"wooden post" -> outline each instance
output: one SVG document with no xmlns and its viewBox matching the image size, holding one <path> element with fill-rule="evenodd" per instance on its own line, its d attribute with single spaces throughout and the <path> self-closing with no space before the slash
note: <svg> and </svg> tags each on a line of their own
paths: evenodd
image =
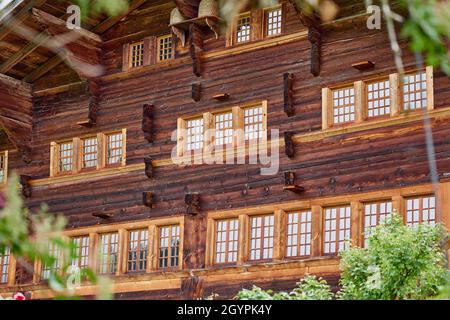
<svg viewBox="0 0 450 320">
<path fill-rule="evenodd" d="M 127 270 L 127 260 L 128 252 L 127 254 L 128 246 L 128 234 L 127 230 L 123 229 L 119 229 L 119 248 L 118 252 L 119 256 L 117 270 L 116 275 L 126 274 Z"/>
<path fill-rule="evenodd" d="M 90 233 L 89 236 L 89 248 L 88 265 L 91 270 L 97 270 L 98 266 L 98 259 L 100 256 L 98 250 L 99 249 L 98 245 L 99 239 L 99 235 L 95 233 Z"/>
<path fill-rule="evenodd" d="M 400 113 L 402 109 L 402 102 L 403 100 L 401 92 L 399 75 L 396 73 L 394 74 L 390 74 L 389 78 L 390 82 L 391 108 L 391 116 L 398 116 Z"/>
<path fill-rule="evenodd" d="M 214 219 L 208 218 L 207 221 L 207 229 L 206 244 L 205 261 L 205 265 L 207 268 L 212 266 L 214 265 L 215 251 L 215 245 L 214 241 L 215 237 L 215 223 Z"/>
<path fill-rule="evenodd" d="M 316 205 L 311 207 L 312 217 L 312 233 L 311 231 L 312 238 L 312 242 L 311 247 L 312 245 L 311 256 L 314 257 L 320 257 L 322 254 L 322 249 L 323 227 L 323 211 L 321 206 Z"/>
<path fill-rule="evenodd" d="M 295 157 L 295 145 L 292 138 L 293 137 L 293 133 L 291 132 L 286 132 L 284 133 L 285 147 L 285 154 L 291 159 Z"/>
<path fill-rule="evenodd" d="M 101 169 L 101 168 L 105 167 L 106 163 L 106 142 L 105 135 L 102 133 L 98 133 L 97 136 L 98 159 L 97 160 L 97 170 Z"/>
<path fill-rule="evenodd" d="M 193 83 L 192 86 L 192 99 L 196 102 L 200 101 L 201 99 L 201 83 Z"/>
<path fill-rule="evenodd" d="M 401 195 L 400 195 L 396 195 L 392 197 L 392 205 L 393 211 L 396 211 L 404 220 L 405 216 L 404 199 Z"/>
<path fill-rule="evenodd" d="M 294 75 L 291 73 L 286 73 L 283 75 L 284 83 L 284 111 L 288 117 L 290 117 L 294 115 L 293 97 L 294 91 L 293 92 Z"/>
<path fill-rule="evenodd" d="M 426 76 L 427 96 L 427 110 L 431 112 L 434 108 L 434 82 L 433 67 L 431 66 L 427 66 L 426 69 Z"/>
<path fill-rule="evenodd" d="M 367 94 L 367 88 L 364 82 L 362 81 L 358 81 L 354 83 L 355 95 L 355 101 L 356 123 L 360 123 L 366 120 L 367 118 L 367 98 L 366 100 Z"/>
<path fill-rule="evenodd" d="M 158 251 L 159 243 L 158 230 L 159 228 L 155 225 L 153 224 L 149 226 L 149 248 L 147 262 L 147 267 L 146 272 L 148 273 L 150 272 L 158 269 Z"/>
<path fill-rule="evenodd" d="M 351 227 L 350 231 L 351 235 L 351 242 L 353 246 L 362 246 L 361 237 L 363 231 L 362 230 L 361 220 L 362 214 L 362 204 L 359 202 L 352 202 L 351 205 Z"/>
<path fill-rule="evenodd" d="M 55 142 L 51 142 L 50 153 L 50 177 L 54 177 L 58 172 L 58 166 L 59 168 L 58 159 L 58 153 L 59 155 L 58 148 L 58 144 Z"/>
<path fill-rule="evenodd" d="M 322 91 L 322 130 L 325 130 L 329 128 L 333 122 L 332 111 L 332 93 L 331 89 L 327 88 L 323 88 Z"/>
<path fill-rule="evenodd" d="M 274 245 L 273 260 L 280 261 L 284 259 L 285 255 L 285 251 L 286 229 L 285 217 L 286 215 L 283 210 L 277 209 L 274 214 Z"/>
<path fill-rule="evenodd" d="M 239 240 L 241 245 L 239 247 L 237 265 L 241 265 L 248 261 L 249 249 L 249 216 L 244 214 L 240 214 L 242 215 L 239 215 Z"/>
</svg>

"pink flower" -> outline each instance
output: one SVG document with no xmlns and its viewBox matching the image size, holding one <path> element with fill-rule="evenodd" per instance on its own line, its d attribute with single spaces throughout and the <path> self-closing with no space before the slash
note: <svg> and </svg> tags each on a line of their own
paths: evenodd
<svg viewBox="0 0 450 320">
<path fill-rule="evenodd" d="M 24 294 L 20 292 L 17 293 L 13 296 L 13 300 L 21 301 L 26 300 L 26 298 Z"/>
</svg>

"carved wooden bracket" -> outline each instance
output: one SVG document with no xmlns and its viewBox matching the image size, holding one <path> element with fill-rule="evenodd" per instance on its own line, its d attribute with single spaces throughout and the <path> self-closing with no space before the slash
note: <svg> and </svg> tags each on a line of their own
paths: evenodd
<svg viewBox="0 0 450 320">
<path fill-rule="evenodd" d="M 294 158 L 295 156 L 295 146 L 294 142 L 292 138 L 293 137 L 293 133 L 291 132 L 286 132 L 284 133 L 285 147 L 285 154 L 290 158 Z"/>
<path fill-rule="evenodd" d="M 196 215 L 200 213 L 200 194 L 196 193 L 190 193 L 185 195 L 185 201 L 186 209 L 186 213 L 192 215 Z"/>
<path fill-rule="evenodd" d="M 295 181 L 296 179 L 295 173 L 290 171 L 288 171 L 284 173 L 285 185 L 283 189 L 285 190 L 299 194 L 303 193 L 305 189 L 303 187 L 296 185 Z"/>
<path fill-rule="evenodd" d="M 153 203 L 154 205 L 154 200 L 153 193 L 151 192 L 143 192 L 143 204 L 147 207 L 152 208 Z"/>
<path fill-rule="evenodd" d="M 201 83 L 196 83 L 192 84 L 192 99 L 197 102 L 201 100 Z"/>
<path fill-rule="evenodd" d="M 290 117 L 294 115 L 293 96 L 293 91 L 294 75 L 291 73 L 285 73 L 284 76 L 284 112 L 288 115 L 286 116 Z"/>
<path fill-rule="evenodd" d="M 225 101 L 229 100 L 230 96 L 230 94 L 226 93 L 219 93 L 213 96 L 213 98 L 214 100 L 219 101 Z"/>
<path fill-rule="evenodd" d="M 153 128 L 152 122 L 153 118 L 153 110 L 154 106 L 151 104 L 144 104 L 143 109 L 142 130 L 144 132 L 144 136 L 146 140 L 150 143 L 154 142 L 153 141 L 152 137 L 153 138 L 152 134 Z"/>
<path fill-rule="evenodd" d="M 20 181 L 19 179 L 20 184 L 22 187 L 22 195 L 26 198 L 30 198 L 32 195 L 32 188 L 30 183 L 31 177 L 27 175 L 20 175 Z"/>
<path fill-rule="evenodd" d="M 154 169 L 152 161 L 153 161 L 151 157 L 150 156 L 146 156 L 144 160 L 145 164 L 145 173 L 148 178 L 153 178 L 154 173 Z"/>
<path fill-rule="evenodd" d="M 101 212 L 96 212 L 92 214 L 92 216 L 97 218 L 104 219 L 109 219 L 113 217 L 114 215 L 115 214 L 111 211 L 99 211 Z"/>
<path fill-rule="evenodd" d="M 318 28 L 314 27 L 310 27 L 308 33 L 308 38 L 311 44 L 311 73 L 316 77 L 320 75 L 321 67 L 321 34 Z"/>
<path fill-rule="evenodd" d="M 90 80 L 89 79 L 87 85 L 86 89 L 89 96 L 89 100 L 88 111 L 86 119 L 76 123 L 78 124 L 78 125 L 86 127 L 91 127 L 95 125 L 96 125 L 97 121 L 98 107 L 99 101 L 99 87 L 97 82 Z"/>
<path fill-rule="evenodd" d="M 203 33 L 200 26 L 196 24 L 192 24 L 189 26 L 190 36 L 190 54 L 193 61 L 193 73 L 198 77 L 200 77 L 202 73 L 202 63 L 201 58 L 203 51 Z"/>
<path fill-rule="evenodd" d="M 372 69 L 375 67 L 375 63 L 371 61 L 365 60 L 366 61 L 362 61 L 355 63 L 353 63 L 352 66 L 353 68 L 358 70 L 360 71 L 364 71 Z"/>
</svg>

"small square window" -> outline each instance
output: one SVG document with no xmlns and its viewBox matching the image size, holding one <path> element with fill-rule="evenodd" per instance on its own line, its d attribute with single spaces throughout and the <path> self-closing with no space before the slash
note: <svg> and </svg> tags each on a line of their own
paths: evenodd
<svg viewBox="0 0 450 320">
<path fill-rule="evenodd" d="M 382 81 L 371 82 L 367 84 L 367 103 L 368 117 L 370 118 L 390 115 L 391 111 L 390 83 L 389 79 L 381 80 Z"/>
<path fill-rule="evenodd" d="M 355 93 L 353 85 L 352 87 L 343 88 L 334 90 L 332 94 L 333 116 L 333 124 L 343 124 L 355 121 L 356 117 L 355 104 Z"/>
<path fill-rule="evenodd" d="M 404 76 L 403 91 L 404 109 L 411 111 L 423 109 L 426 109 L 428 105 L 427 96 L 427 77 L 425 71 L 420 71 L 415 73 L 409 74 Z"/>
<path fill-rule="evenodd" d="M 251 29 L 251 18 L 250 13 L 246 13 L 246 14 L 240 16 L 237 21 L 236 32 L 236 43 L 240 44 L 241 43 L 249 42 L 250 41 Z"/>
<path fill-rule="evenodd" d="M 143 66 L 144 62 L 144 41 L 139 41 L 141 42 L 137 42 L 130 45 L 130 67 L 133 68 Z"/>
<path fill-rule="evenodd" d="M 233 140 L 233 116 L 232 112 L 228 112 L 215 115 L 215 145 L 224 145 L 231 144 Z"/>
<path fill-rule="evenodd" d="M 269 36 L 267 37 L 278 35 L 282 33 L 282 9 L 280 8 L 275 9 L 266 10 L 265 13 L 265 24 L 266 36 Z"/>
<path fill-rule="evenodd" d="M 165 35 L 167 36 L 158 37 L 157 44 L 158 42 L 158 60 L 159 62 L 167 60 L 173 59 L 173 55 L 172 36 L 170 35 Z"/>
</svg>

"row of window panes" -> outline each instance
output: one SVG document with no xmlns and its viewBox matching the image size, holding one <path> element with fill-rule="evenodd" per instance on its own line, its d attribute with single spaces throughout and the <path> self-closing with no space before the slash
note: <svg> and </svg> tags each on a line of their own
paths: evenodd
<svg viewBox="0 0 450 320">
<path fill-rule="evenodd" d="M 425 70 L 405 75 L 403 81 L 403 109 L 406 111 L 418 110 L 427 108 L 427 78 Z M 367 103 L 367 114 L 368 118 L 372 118 L 391 115 L 391 92 L 389 79 L 383 80 L 373 81 L 365 83 L 367 87 L 366 97 Z M 353 86 L 336 89 L 332 91 L 333 117 L 333 124 L 343 124 L 355 121 L 356 117 L 355 94 L 355 90 Z"/>
<path fill-rule="evenodd" d="M 162 36 L 157 38 L 157 60 L 159 62 L 172 59 L 174 55 L 173 51 L 172 38 L 170 34 L 166 36 Z M 146 51 L 144 40 L 139 42 L 133 43 L 130 46 L 130 64 L 131 68 L 140 67 L 144 65 L 144 61 L 145 49 Z"/>
<path fill-rule="evenodd" d="M 332 255 L 347 249 L 350 238 L 351 222 L 351 207 L 347 205 L 335 207 L 324 207 L 323 231 L 324 235 L 323 246 L 323 254 Z M 311 256 L 312 222 L 312 212 L 307 210 L 286 213 L 286 237 L 285 254 L 286 258 L 294 258 L 307 257 Z M 250 260 L 255 262 L 273 259 L 275 229 L 274 214 L 250 217 Z M 239 218 L 215 220 L 215 235 L 214 260 L 215 264 L 232 264 L 237 262 L 239 249 Z M 181 238 L 179 225 L 173 225 L 158 228 L 158 269 L 176 268 L 179 264 L 180 244 Z M 145 272 L 147 268 L 149 247 L 149 236 L 148 229 L 128 231 L 127 260 L 126 271 L 130 273 Z M 406 207 L 405 220 L 408 226 L 416 226 L 420 224 L 436 225 L 436 200 L 434 196 L 426 195 L 405 199 Z M 102 274 L 116 274 L 119 257 L 119 233 L 99 234 L 100 241 L 99 246 L 100 259 L 97 271 Z M 376 227 L 392 214 L 392 201 L 379 201 L 363 204 L 364 216 L 364 236 L 367 246 L 367 239 Z M 89 260 L 90 240 L 89 236 L 73 238 L 76 257 L 72 262 L 72 266 L 82 269 L 89 267 Z M 51 272 L 59 272 L 61 265 L 60 260 L 61 252 L 55 245 L 49 245 L 49 254 L 56 259 L 52 266 L 42 266 L 41 279 L 48 279 Z M 10 253 L 7 249 L 0 257 L 0 283 L 5 285 L 8 281 L 8 276 L 10 261 Z"/>
<path fill-rule="evenodd" d="M 180 246 L 180 225 L 173 225 L 158 228 L 158 269 L 176 268 L 179 264 Z M 147 270 L 149 247 L 149 233 L 148 229 L 141 229 L 128 231 L 127 257 L 126 272 L 131 273 L 145 272 Z M 99 250 L 98 273 L 114 275 L 117 271 L 119 256 L 119 232 L 99 234 Z M 71 266 L 83 269 L 89 268 L 90 248 L 90 240 L 89 236 L 76 237 L 72 239 L 76 258 L 73 259 Z M 43 265 L 41 271 L 41 280 L 49 279 L 48 278 L 52 272 L 59 273 L 61 266 L 61 251 L 52 243 L 49 247 L 49 254 L 56 259 L 52 266 Z"/>
<path fill-rule="evenodd" d="M 351 205 L 324 208 L 323 233 L 323 253 L 328 256 L 348 249 L 351 229 Z M 311 255 L 312 219 L 312 214 L 310 210 L 288 212 L 286 218 L 286 235 L 285 258 L 292 258 L 307 257 Z M 274 238 L 274 214 L 250 217 L 250 236 L 249 261 L 255 261 L 271 260 L 273 256 Z M 214 264 L 229 264 L 236 263 L 238 258 L 239 236 L 239 221 L 237 217 L 233 219 L 219 220 L 215 221 L 215 243 Z M 406 223 L 411 226 L 422 224 L 434 225 L 436 221 L 436 205 L 434 196 L 423 196 L 406 199 Z M 376 227 L 392 214 L 392 201 L 383 201 L 364 204 L 364 236 L 366 241 Z"/>
<path fill-rule="evenodd" d="M 5 183 L 6 179 L 7 162 L 6 157 L 6 152 L 1 152 L 0 155 L 0 184 Z"/>
<path fill-rule="evenodd" d="M 244 129 L 245 141 L 258 140 L 262 140 L 264 136 L 263 121 L 264 123 L 263 108 L 260 106 L 247 108 L 243 109 L 244 117 Z M 233 113 L 230 111 L 214 115 L 215 128 L 215 146 L 231 144 L 233 141 Z M 186 150 L 189 151 L 201 149 L 203 148 L 204 138 L 204 121 L 203 117 L 186 120 L 187 137 Z"/>
<path fill-rule="evenodd" d="M 264 10 L 264 36 L 269 37 L 279 35 L 282 33 L 282 7 L 277 8 Z M 252 18 L 251 13 L 247 13 L 240 16 L 237 21 L 236 28 L 236 37 L 235 42 L 239 44 L 248 42 L 251 40 L 252 24 Z"/>
<path fill-rule="evenodd" d="M 123 136 L 122 132 L 118 132 L 106 135 L 105 134 L 106 142 L 106 165 L 114 165 L 122 163 L 123 153 Z M 99 156 L 98 140 L 97 136 L 81 139 L 82 165 L 81 163 L 83 169 L 88 169 L 97 168 Z M 72 172 L 74 168 L 74 145 L 73 141 L 66 141 L 68 142 L 59 143 L 58 165 L 58 169 L 60 173 Z"/>
</svg>

